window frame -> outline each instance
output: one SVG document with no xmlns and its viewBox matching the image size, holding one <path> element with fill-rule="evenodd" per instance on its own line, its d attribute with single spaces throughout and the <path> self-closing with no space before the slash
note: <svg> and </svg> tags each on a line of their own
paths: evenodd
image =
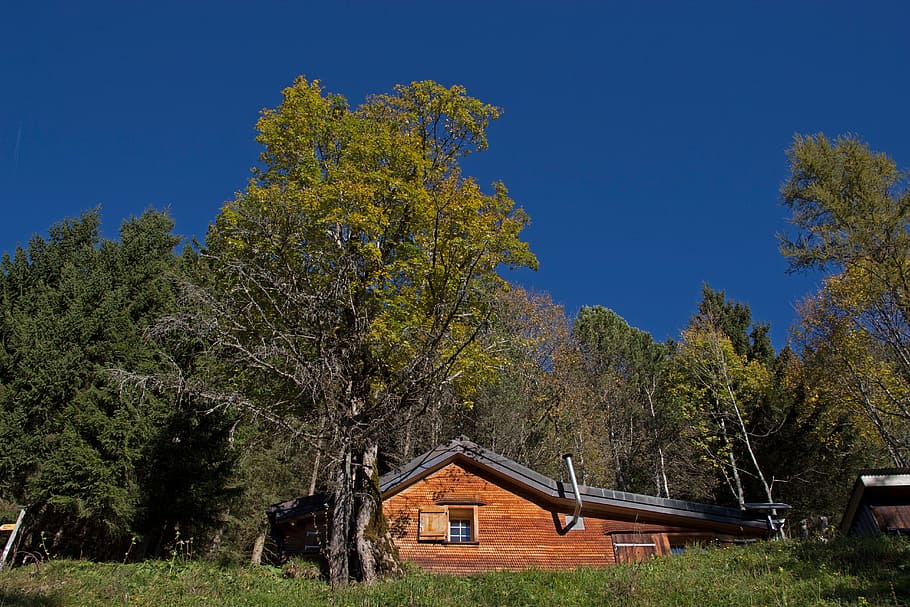
<svg viewBox="0 0 910 607">
<path fill-rule="evenodd" d="M 452 543 L 470 543 L 473 539 L 473 532 L 470 519 L 460 518 L 449 518 L 449 537 L 448 541 Z"/>
<path fill-rule="evenodd" d="M 418 528 L 417 541 L 423 543 L 430 543 L 460 545 L 474 545 L 479 544 L 478 531 L 478 509 L 476 505 L 460 505 L 429 506 L 420 508 L 418 516 Z M 461 531 L 467 530 L 467 537 L 464 533 L 452 534 L 452 522 L 464 523 Z M 442 524 L 443 516 L 445 522 L 444 533 L 442 529 Z"/>
<path fill-rule="evenodd" d="M 472 505 L 447 506 L 448 518 L 449 516 L 447 543 L 453 544 L 464 545 L 475 544 L 479 543 L 478 536 L 477 507 Z M 453 539 L 452 530 L 452 521 L 461 521 L 467 523 L 468 539 L 464 540 L 460 539 Z"/>
</svg>

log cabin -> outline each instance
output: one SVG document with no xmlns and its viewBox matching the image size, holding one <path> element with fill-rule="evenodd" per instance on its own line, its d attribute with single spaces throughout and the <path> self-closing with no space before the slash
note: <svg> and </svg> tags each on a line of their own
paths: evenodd
<svg viewBox="0 0 910 607">
<path fill-rule="evenodd" d="M 554 480 L 480 446 L 461 436 L 416 458 L 380 478 L 384 513 L 401 558 L 432 572 L 466 574 L 493 570 L 562 569 L 609 566 L 613 563 L 639 561 L 652 556 L 675 553 L 694 543 L 746 543 L 770 537 L 774 530 L 766 515 L 726 507 L 576 485 Z M 272 533 L 282 557 L 299 556 L 319 558 L 326 539 L 330 505 L 322 495 L 294 499 L 268 508 Z"/>
</svg>

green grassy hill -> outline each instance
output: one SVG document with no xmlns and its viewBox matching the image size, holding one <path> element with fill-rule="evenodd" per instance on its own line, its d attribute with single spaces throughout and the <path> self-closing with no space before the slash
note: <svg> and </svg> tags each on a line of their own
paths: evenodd
<svg viewBox="0 0 910 607">
<path fill-rule="evenodd" d="M 618 566 L 604 570 L 583 570 L 564 572 L 493 573 L 469 577 L 437 576 L 413 571 L 403 579 L 335 590 L 323 581 L 308 579 L 289 579 L 278 568 L 222 566 L 207 562 L 174 560 L 127 564 L 103 564 L 78 561 L 52 561 L 0 572 L 0 607 L 60 607 L 90 605 L 121 605 L 162 607 L 199 605 L 287 607 L 295 605 L 468 607 L 473 605 L 508 606 L 553 605 L 578 606 L 667 606 L 898 605 L 910 605 L 910 540 L 887 538 L 873 541 L 839 540 L 826 544 L 778 542 L 739 548 L 691 550 L 681 556 L 659 558 L 640 564 Z"/>
</svg>

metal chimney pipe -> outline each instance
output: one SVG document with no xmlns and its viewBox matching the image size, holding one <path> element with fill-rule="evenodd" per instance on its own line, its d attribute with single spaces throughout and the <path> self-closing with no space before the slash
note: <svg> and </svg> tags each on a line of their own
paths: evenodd
<svg viewBox="0 0 910 607">
<path fill-rule="evenodd" d="M 582 510 L 582 501 L 572 461 L 572 453 L 563 454 L 567 466 L 575 497 L 576 504 L 572 521 L 566 525 L 566 531 L 572 528 L 578 521 Z"/>
</svg>

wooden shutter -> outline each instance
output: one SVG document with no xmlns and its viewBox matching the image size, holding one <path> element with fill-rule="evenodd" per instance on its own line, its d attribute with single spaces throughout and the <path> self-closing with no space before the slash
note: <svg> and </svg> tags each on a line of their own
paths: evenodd
<svg viewBox="0 0 910 607">
<path fill-rule="evenodd" d="M 446 541 L 448 530 L 448 518 L 446 508 L 438 508 L 428 507 L 422 508 L 419 512 L 419 522 L 418 539 L 430 541 Z"/>
</svg>

